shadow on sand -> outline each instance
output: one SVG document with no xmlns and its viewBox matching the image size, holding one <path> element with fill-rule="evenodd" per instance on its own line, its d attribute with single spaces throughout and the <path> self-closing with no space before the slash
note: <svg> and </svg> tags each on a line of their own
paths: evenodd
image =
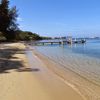
<svg viewBox="0 0 100 100">
<path fill-rule="evenodd" d="M 0 74 L 6 73 L 10 73 L 10 70 L 15 70 L 17 72 L 36 72 L 41 71 L 39 69 L 35 68 L 36 69 L 29 68 L 25 68 L 22 61 L 18 60 L 18 58 L 17 57 L 13 57 L 14 54 L 24 54 L 25 53 L 24 50 L 15 48 L 10 49 L 8 48 L 3 47 L 5 48 L 3 48 L 1 49 L 0 47 Z"/>
</svg>

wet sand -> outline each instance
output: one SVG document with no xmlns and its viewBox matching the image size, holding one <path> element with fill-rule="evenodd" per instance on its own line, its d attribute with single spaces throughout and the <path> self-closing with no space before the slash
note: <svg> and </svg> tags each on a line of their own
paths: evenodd
<svg viewBox="0 0 100 100">
<path fill-rule="evenodd" d="M 11 43 L 9 44 L 0 44 L 0 100 L 83 100 L 83 98 L 78 91 L 75 90 L 74 87 L 70 86 L 57 76 L 54 72 L 49 69 L 45 63 L 40 60 L 37 55 L 33 53 L 33 50 L 29 49 L 25 50 L 26 46 L 21 43 Z"/>
<path fill-rule="evenodd" d="M 44 62 L 45 65 L 46 63 L 46 67 L 59 77 L 63 82 L 71 87 L 77 92 L 86 100 L 100 100 L 100 85 L 93 82 L 94 81 L 89 80 L 83 76 L 82 76 L 78 73 L 75 72 L 77 71 L 74 71 L 68 68 L 65 67 L 67 66 L 64 66 L 58 62 L 58 63 L 49 58 L 47 57 L 49 56 L 45 56 L 39 52 L 38 53 L 34 47 L 30 48 L 33 50 L 34 55 L 35 55 Z M 73 66 L 74 61 L 72 64 Z M 81 65 L 81 62 L 80 63 Z"/>
</svg>

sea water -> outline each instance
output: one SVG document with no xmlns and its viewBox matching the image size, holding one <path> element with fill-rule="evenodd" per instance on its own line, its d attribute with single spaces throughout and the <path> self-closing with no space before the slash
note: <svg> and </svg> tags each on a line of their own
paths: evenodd
<svg viewBox="0 0 100 100">
<path fill-rule="evenodd" d="M 88 41 L 84 44 L 77 44 L 67 45 L 69 44 L 63 45 L 56 45 L 58 44 L 51 45 L 47 44 L 49 45 L 39 46 L 35 46 L 36 50 L 50 59 L 62 65 L 61 67 L 63 67 L 66 69 L 64 70 L 69 69 L 75 72 L 76 73 L 81 74 L 79 75 L 95 83 L 100 85 L 100 40 L 98 39 L 99 40 L 93 39 L 95 40 L 91 39 L 93 40 L 86 40 Z"/>
</svg>

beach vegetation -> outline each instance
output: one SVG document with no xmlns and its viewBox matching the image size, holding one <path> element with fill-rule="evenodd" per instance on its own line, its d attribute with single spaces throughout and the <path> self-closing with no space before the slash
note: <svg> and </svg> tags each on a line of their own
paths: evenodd
<svg viewBox="0 0 100 100">
<path fill-rule="evenodd" d="M 4 37 L 5 37 L 7 41 L 12 40 L 14 40 L 16 37 L 16 30 L 18 30 L 17 18 L 18 16 L 16 6 L 15 6 L 11 8 L 9 8 L 9 0 L 1 0 L 0 5 L 0 32 L 2 32 Z"/>
<path fill-rule="evenodd" d="M 30 40 L 37 40 L 48 39 L 52 39 L 49 37 L 43 37 L 38 35 L 38 34 L 30 32 L 31 31 L 22 31 L 21 28 L 20 30 L 18 26 L 19 26 L 17 22 L 18 16 L 18 11 L 16 7 L 16 6 L 11 7 L 10 9 L 9 4 L 10 1 L 8 0 L 1 0 L 0 3 L 0 41 L 16 41 L 21 40 L 25 41 Z"/>
<path fill-rule="evenodd" d="M 41 40 L 42 38 L 42 37 L 35 33 L 33 33 L 29 31 L 23 31 L 19 30 L 17 31 L 17 35 L 16 39 L 19 40 L 27 40 L 25 41 L 32 40 Z"/>
</svg>

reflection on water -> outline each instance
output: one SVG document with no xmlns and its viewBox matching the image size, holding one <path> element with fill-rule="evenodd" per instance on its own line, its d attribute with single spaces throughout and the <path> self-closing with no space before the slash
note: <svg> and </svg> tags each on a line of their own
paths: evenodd
<svg viewBox="0 0 100 100">
<path fill-rule="evenodd" d="M 65 45 L 52 45 L 40 46 L 36 46 L 36 48 L 39 52 L 48 57 L 54 61 L 61 64 L 66 68 L 68 68 L 83 76 L 88 79 L 96 83 L 96 84 L 100 84 L 100 40 L 88 40 L 86 44 L 81 44 Z"/>
</svg>

